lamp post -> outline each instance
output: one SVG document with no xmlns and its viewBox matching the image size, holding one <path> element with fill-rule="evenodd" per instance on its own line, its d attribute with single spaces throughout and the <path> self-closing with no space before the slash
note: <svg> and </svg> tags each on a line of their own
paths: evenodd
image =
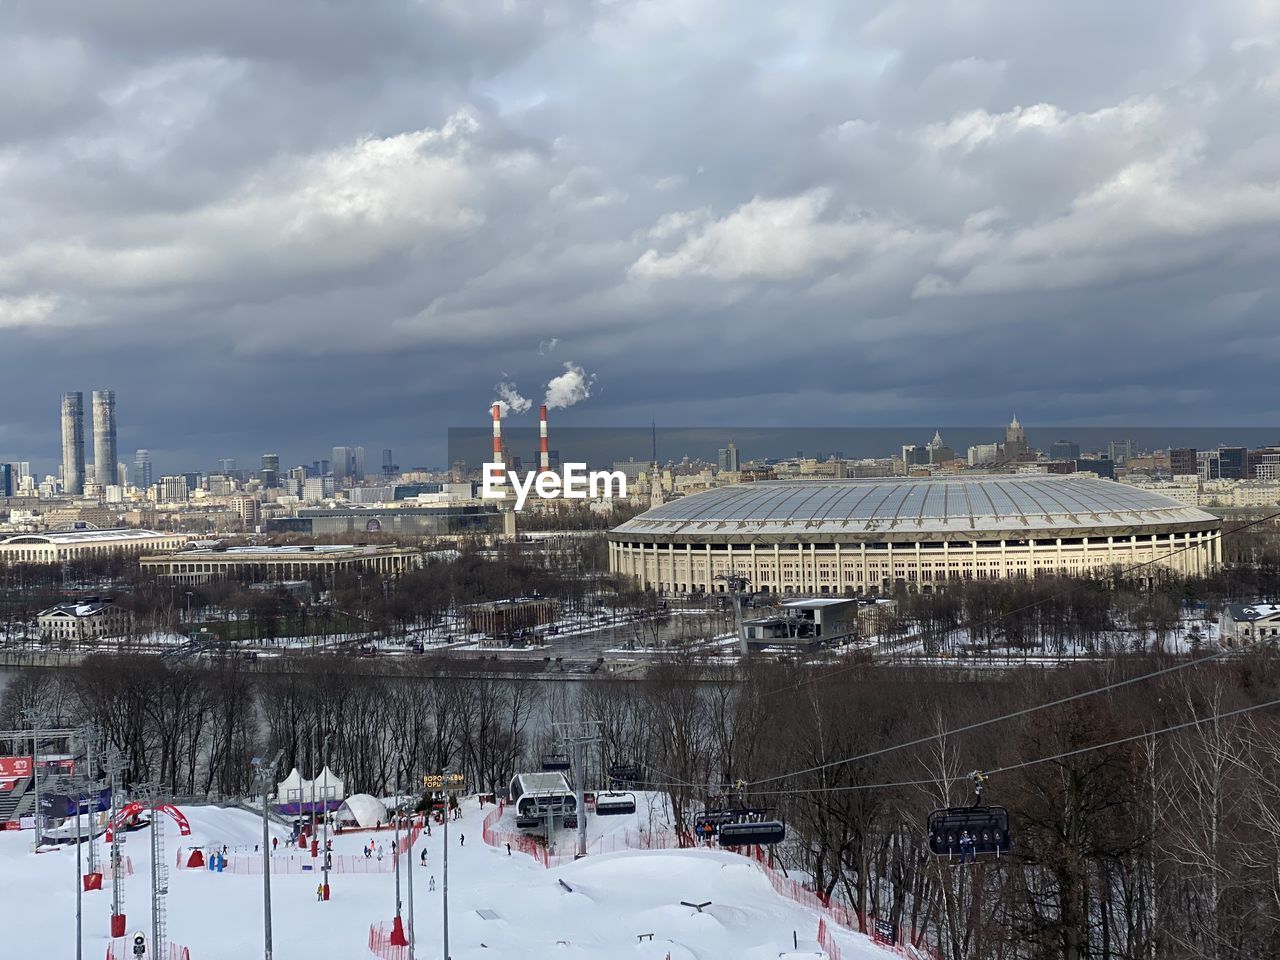
<svg viewBox="0 0 1280 960">
<path fill-rule="evenodd" d="M 326 902 L 329 898 L 329 883 L 330 865 L 328 812 L 327 808 L 329 796 L 327 758 L 328 758 L 330 738 L 326 733 L 324 744 L 324 756 L 322 798 L 325 808 L 322 824 L 323 836 L 323 898 Z"/>
<path fill-rule="evenodd" d="M 262 798 L 262 832 L 264 919 L 264 960 L 272 960 L 272 927 L 270 878 L 271 874 L 271 861 L 268 819 L 268 792 L 271 775 L 284 751 L 278 751 L 274 759 L 268 762 L 259 757 L 253 758 L 251 762 L 256 774 Z"/>
<path fill-rule="evenodd" d="M 408 936 L 409 956 L 408 960 L 415 960 L 416 935 L 415 930 L 413 870 L 413 845 L 414 839 L 412 818 L 409 823 L 408 838 L 408 848 L 405 861 L 408 869 L 407 888 L 409 915 L 409 927 Z M 413 782 L 408 770 L 406 770 L 405 780 L 408 784 Z"/>
<path fill-rule="evenodd" d="M 465 780 L 462 774 L 445 770 L 441 773 L 424 775 L 423 780 L 424 789 L 433 793 L 440 792 L 445 798 L 445 810 L 444 817 L 442 869 L 443 873 L 442 892 L 442 914 L 443 956 L 444 960 L 450 960 L 449 941 L 448 878 L 448 850 L 449 797 L 462 791 Z"/>
</svg>

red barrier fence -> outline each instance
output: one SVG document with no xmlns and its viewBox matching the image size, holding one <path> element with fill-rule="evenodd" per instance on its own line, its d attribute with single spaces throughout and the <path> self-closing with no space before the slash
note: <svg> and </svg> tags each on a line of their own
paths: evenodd
<svg viewBox="0 0 1280 960">
<path fill-rule="evenodd" d="M 162 950 L 154 952 L 150 951 L 144 955 L 145 960 L 191 960 L 191 956 L 188 948 L 168 941 Z M 105 960 L 136 960 L 133 953 L 133 946 L 130 938 L 119 938 L 108 941 Z"/>
<path fill-rule="evenodd" d="M 387 922 L 370 925 L 368 944 L 368 949 L 374 955 L 384 960 L 409 960 L 409 946 L 396 945 L 392 943 L 392 924 Z"/>
<path fill-rule="evenodd" d="M 854 931 L 864 930 L 856 911 L 812 889 L 797 881 L 786 877 L 769 865 L 764 849 L 758 846 L 745 851 L 764 872 L 776 892 L 814 910 L 835 923 Z M 907 944 L 888 944 L 876 938 L 876 942 L 880 949 L 897 954 L 909 960 L 936 960 L 937 955 L 913 930 L 913 935 L 907 938 Z M 838 947 L 832 939 L 831 943 L 836 952 L 834 956 L 838 958 Z M 827 928 L 827 934 L 830 940 L 830 932 Z M 820 934 L 825 929 L 820 926 Z"/>
<path fill-rule="evenodd" d="M 825 918 L 820 918 L 817 936 L 817 941 L 828 960 L 841 960 L 841 951 L 830 932 Z"/>
</svg>

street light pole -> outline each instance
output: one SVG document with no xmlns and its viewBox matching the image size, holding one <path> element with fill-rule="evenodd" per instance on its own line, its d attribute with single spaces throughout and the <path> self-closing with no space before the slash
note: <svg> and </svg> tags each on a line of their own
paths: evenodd
<svg viewBox="0 0 1280 960">
<path fill-rule="evenodd" d="M 433 795 L 438 792 L 444 797 L 443 836 L 443 852 L 442 914 L 443 954 L 444 960 L 450 960 L 449 941 L 448 878 L 448 825 L 450 817 L 449 797 L 463 789 L 464 779 L 463 774 L 453 773 L 446 770 L 440 773 L 424 775 L 423 780 L 424 789 Z"/>
<path fill-rule="evenodd" d="M 444 791 L 445 802 L 443 841 L 443 855 L 442 868 L 443 872 L 442 889 L 442 906 L 443 960 L 451 960 L 449 946 L 448 876 L 448 856 L 449 850 L 448 825 L 450 818 L 450 813 L 448 799 L 449 794 Z"/>
<path fill-rule="evenodd" d="M 412 818 L 409 825 L 408 840 L 408 848 L 406 856 L 406 862 L 408 870 L 407 889 L 409 913 L 409 929 L 408 933 L 409 949 L 409 960 L 415 960 L 416 935 L 414 922 L 415 918 L 414 910 L 413 869 L 413 843 L 414 839 Z M 406 772 L 406 780 L 410 785 L 413 781 L 412 777 Z"/>
<path fill-rule="evenodd" d="M 268 791 L 270 774 L 278 763 L 283 751 L 278 751 L 274 759 L 268 763 L 259 757 L 253 758 L 252 764 L 257 774 L 262 798 L 262 830 L 264 921 L 264 960 L 272 960 L 272 927 L 270 878 L 271 874 L 271 860 L 268 818 Z"/>
<path fill-rule="evenodd" d="M 329 796 L 328 791 L 328 768 L 327 763 L 330 739 L 326 733 L 324 744 L 322 801 L 325 807 L 324 817 L 322 821 L 323 837 L 323 868 L 324 900 L 329 900 L 329 881 L 330 863 L 328 822 L 329 816 L 327 808 Z"/>
</svg>

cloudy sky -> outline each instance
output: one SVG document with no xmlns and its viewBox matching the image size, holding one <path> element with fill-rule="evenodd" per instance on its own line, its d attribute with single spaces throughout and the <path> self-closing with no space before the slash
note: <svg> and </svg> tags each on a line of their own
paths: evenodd
<svg viewBox="0 0 1280 960">
<path fill-rule="evenodd" d="M 0 17 L 0 457 L 51 465 L 57 454 L 58 394 L 67 389 L 117 389 L 122 457 L 146 445 L 164 470 L 278 450 L 289 463 L 321 457 L 335 443 L 393 446 L 402 465 L 442 460 L 447 426 L 482 421 L 502 382 L 536 404 L 557 376 L 563 397 L 591 395 L 556 416 L 572 425 L 1002 423 L 1015 411 L 1025 423 L 1274 423 L 1277 418 L 1277 261 L 1280 245 L 1280 12 L 1264 0 L 1094 2 L 642 0 L 333 1 L 10 0 Z"/>
</svg>

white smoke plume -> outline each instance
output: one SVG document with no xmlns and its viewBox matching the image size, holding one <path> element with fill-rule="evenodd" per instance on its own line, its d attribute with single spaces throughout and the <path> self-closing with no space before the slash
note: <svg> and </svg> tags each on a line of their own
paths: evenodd
<svg viewBox="0 0 1280 960">
<path fill-rule="evenodd" d="M 510 414 L 521 414 L 527 412 L 532 407 L 532 401 L 526 398 L 519 393 L 514 383 L 503 381 L 495 385 L 494 389 L 497 396 L 494 402 L 498 404 L 504 417 Z"/>
<path fill-rule="evenodd" d="M 595 375 L 587 375 L 583 368 L 572 362 L 565 362 L 565 372 L 549 381 L 544 402 L 549 409 L 560 409 L 570 407 L 589 397 L 596 380 Z"/>
</svg>

